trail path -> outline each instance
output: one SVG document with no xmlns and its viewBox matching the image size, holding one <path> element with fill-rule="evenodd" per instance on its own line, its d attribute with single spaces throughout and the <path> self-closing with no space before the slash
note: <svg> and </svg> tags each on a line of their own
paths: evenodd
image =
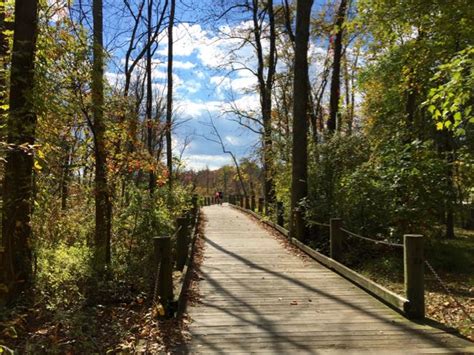
<svg viewBox="0 0 474 355">
<path fill-rule="evenodd" d="M 188 308 L 192 321 L 190 328 L 192 341 L 176 353 L 226 354 L 231 353 L 251 354 L 340 353 L 403 353 L 474 353 L 474 344 L 442 330 L 423 324 L 418 324 L 410 321 L 337 274 L 309 258 L 303 258 L 287 250 L 281 242 L 248 216 L 230 207 L 213 205 L 202 209 L 208 220 L 205 230 L 206 243 L 200 288 L 202 303 Z"/>
</svg>

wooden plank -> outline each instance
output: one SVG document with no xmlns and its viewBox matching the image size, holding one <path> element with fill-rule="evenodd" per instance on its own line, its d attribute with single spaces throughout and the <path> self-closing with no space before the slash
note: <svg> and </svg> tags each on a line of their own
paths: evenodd
<svg viewBox="0 0 474 355">
<path fill-rule="evenodd" d="M 186 298 L 185 294 L 190 282 L 190 266 L 192 265 L 194 254 L 195 244 L 197 236 L 197 230 L 199 225 L 200 213 L 199 209 L 196 214 L 196 218 L 194 222 L 194 227 L 192 230 L 191 240 L 190 244 L 188 248 L 188 254 L 186 259 L 186 263 L 183 269 L 182 273 L 182 277 L 179 283 L 177 292 L 176 293 L 177 296 L 174 301 L 177 305 L 177 315 L 182 314 L 186 309 Z"/>
<path fill-rule="evenodd" d="M 408 300 L 372 281 L 342 264 L 320 253 L 305 245 L 298 240 L 292 238 L 292 243 L 319 262 L 333 270 L 334 270 L 346 278 L 355 283 L 359 286 L 380 298 L 402 312 L 404 312 L 408 304 Z"/>
<path fill-rule="evenodd" d="M 190 344 L 181 348 L 177 347 L 173 353 L 219 354 L 226 353 L 248 354 L 357 352 L 362 353 L 394 353 L 438 352 L 451 353 L 466 352 L 471 343 L 424 323 L 413 323 L 342 276 L 311 258 L 305 258 L 284 248 L 281 242 L 260 225 L 254 222 L 249 215 L 225 206 L 210 206 L 202 209 L 208 220 L 205 230 L 205 242 L 204 261 L 200 271 L 200 284 L 201 302 L 189 308 L 189 313 L 192 320 L 189 329 L 192 339 Z"/>
<path fill-rule="evenodd" d="M 322 264 L 335 271 L 377 297 L 381 298 L 383 300 L 400 311 L 403 312 L 409 308 L 409 303 L 407 299 L 391 291 L 369 279 L 340 263 L 318 252 L 293 237 L 290 242 L 296 246 L 301 250 Z M 252 211 L 249 211 L 239 207 L 233 206 L 245 212 L 250 214 L 256 218 L 277 230 L 287 237 L 289 236 L 289 231 L 278 225 L 270 221 L 267 221 Z"/>
</svg>

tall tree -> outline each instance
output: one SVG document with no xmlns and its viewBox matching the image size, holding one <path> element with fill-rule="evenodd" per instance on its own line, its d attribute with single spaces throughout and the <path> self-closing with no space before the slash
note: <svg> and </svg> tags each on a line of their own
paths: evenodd
<svg viewBox="0 0 474 355">
<path fill-rule="evenodd" d="M 337 122 L 339 114 L 340 86 L 340 77 L 342 53 L 343 27 L 347 9 L 347 0 L 341 0 L 336 16 L 334 42 L 333 54 L 332 75 L 330 94 L 330 116 L 327 125 L 329 132 L 333 132 L 337 129 L 339 129 Z"/>
<path fill-rule="evenodd" d="M 4 250 L 3 265 L 5 283 L 8 288 L 10 297 L 25 289 L 31 280 L 32 267 L 31 232 L 32 195 L 33 187 L 33 156 L 31 147 L 35 142 L 36 116 L 32 96 L 34 85 L 34 64 L 37 30 L 37 18 L 38 0 L 16 0 L 10 83 L 9 114 L 7 123 L 8 143 L 11 148 L 7 151 L 3 192 L 2 237 L 2 245 Z"/>
<path fill-rule="evenodd" d="M 152 80 L 152 52 L 150 42 L 151 44 L 152 36 L 153 0 L 148 0 L 147 32 L 147 40 L 146 63 L 147 88 L 146 101 L 146 109 L 147 137 L 147 145 L 150 156 L 153 156 L 153 129 L 152 114 L 153 108 L 152 103 L 153 103 Z M 153 194 L 155 186 L 155 175 L 152 169 L 149 173 L 149 188 L 150 194 Z"/>
<path fill-rule="evenodd" d="M 107 160 L 105 142 L 104 96 L 104 85 L 103 81 L 104 69 L 103 36 L 103 7 L 102 0 L 93 0 L 93 56 L 92 79 L 92 104 L 93 122 L 92 127 L 94 142 L 95 164 L 95 237 L 95 266 L 99 272 L 104 269 L 106 264 L 110 263 L 110 228 L 111 206 L 109 195 L 107 177 Z"/>
<path fill-rule="evenodd" d="M 4 120 L 4 116 L 9 112 L 6 108 L 7 100 L 8 99 L 7 92 L 7 78 L 8 46 L 8 39 L 6 34 L 7 26 L 6 17 L 5 2 L 1 0 L 0 5 L 0 119 Z"/>
<path fill-rule="evenodd" d="M 275 189 L 273 177 L 272 122 L 272 91 L 277 61 L 275 20 L 272 0 L 268 0 L 263 10 L 260 9 L 260 4 L 258 0 L 253 0 L 252 13 L 254 38 L 255 43 L 254 47 L 256 51 L 258 63 L 257 70 L 258 87 L 259 91 L 263 128 L 263 156 L 264 178 L 264 186 L 265 204 L 267 208 L 275 201 Z M 269 52 L 265 57 L 262 43 L 264 32 L 260 11 L 266 12 L 268 16 L 269 35 L 268 39 L 269 43 Z"/>
<path fill-rule="evenodd" d="M 306 197 L 308 192 L 307 171 L 307 147 L 308 125 L 309 94 L 308 75 L 308 62 L 307 58 L 311 9 L 313 0 L 297 0 L 297 7 L 295 43 L 295 54 L 293 94 L 294 98 L 293 105 L 293 128 L 292 163 L 291 207 L 290 224 L 290 235 L 295 238 L 302 240 L 305 234 L 305 229 L 304 210 L 301 204 L 302 200 Z"/>
<path fill-rule="evenodd" d="M 175 0 L 170 0 L 170 13 L 168 29 L 168 56 L 167 79 L 167 95 L 166 118 L 166 137 L 167 159 L 167 166 L 169 175 L 168 180 L 168 185 L 171 193 L 173 182 L 173 172 L 172 149 L 172 121 L 173 99 L 173 31 L 175 12 L 175 7 L 176 3 Z"/>
</svg>

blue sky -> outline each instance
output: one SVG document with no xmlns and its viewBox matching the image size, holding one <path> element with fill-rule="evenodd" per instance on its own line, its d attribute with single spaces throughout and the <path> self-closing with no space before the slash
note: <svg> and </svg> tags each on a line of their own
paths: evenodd
<svg viewBox="0 0 474 355">
<path fill-rule="evenodd" d="M 229 155 L 223 153 L 220 145 L 206 140 L 204 136 L 210 136 L 212 129 L 206 125 L 212 117 L 228 149 L 239 157 L 251 155 L 259 145 L 259 135 L 239 125 L 229 111 L 236 108 L 258 116 L 259 108 L 259 99 L 256 88 L 256 78 L 248 69 L 255 69 L 256 58 L 250 45 L 241 46 L 241 40 L 232 39 L 232 34 L 250 28 L 249 14 L 238 14 L 229 21 L 212 22 L 211 12 L 215 11 L 220 1 L 178 1 L 174 31 L 174 117 L 177 124 L 173 131 L 174 155 L 182 155 L 187 168 L 200 170 L 207 167 L 215 169 L 225 164 L 232 164 Z M 104 19 L 105 41 L 110 57 L 106 75 L 111 86 L 120 85 L 123 73 L 123 59 L 131 28 L 131 20 L 123 9 L 123 0 L 104 0 Z M 165 31 L 159 39 L 159 46 L 154 58 L 153 73 L 153 85 L 156 95 L 166 96 L 166 73 L 167 35 Z M 318 66 L 326 52 L 327 44 L 311 45 L 312 64 L 311 71 L 314 78 L 318 71 Z M 284 69 L 281 61 L 278 70 Z M 137 5 L 130 0 L 132 7 Z"/>
<path fill-rule="evenodd" d="M 227 62 L 229 49 L 236 47 L 237 41 L 225 40 L 220 37 L 230 34 L 234 30 L 232 26 L 217 25 L 222 32 L 219 36 L 213 29 L 202 20 L 205 10 L 192 11 L 181 3 L 177 3 L 177 22 L 174 28 L 174 117 L 176 124 L 173 132 L 174 154 L 182 157 L 187 168 L 199 170 L 208 167 L 213 170 L 225 164 L 232 164 L 229 155 L 222 152 L 221 146 L 204 138 L 211 137 L 212 128 L 208 127 L 209 117 L 212 117 L 225 143 L 227 149 L 231 150 L 239 157 L 250 155 L 258 144 L 258 134 L 254 133 L 234 122 L 226 112 L 230 110 L 229 100 L 236 103 L 237 107 L 244 109 L 258 110 L 259 99 L 255 89 L 256 79 L 250 72 L 240 70 L 234 73 L 229 73 L 230 66 L 220 67 Z M 119 23 L 116 18 L 122 14 L 116 7 L 105 8 L 104 14 L 105 42 L 111 57 L 106 76 L 111 85 L 120 85 L 123 69 L 124 50 L 120 44 L 126 43 L 130 22 L 124 16 Z M 154 58 L 153 71 L 153 87 L 156 94 L 166 96 L 167 34 L 163 33 L 159 40 L 159 46 Z M 242 48 L 237 55 L 250 63 L 254 61 L 250 48 Z"/>
</svg>

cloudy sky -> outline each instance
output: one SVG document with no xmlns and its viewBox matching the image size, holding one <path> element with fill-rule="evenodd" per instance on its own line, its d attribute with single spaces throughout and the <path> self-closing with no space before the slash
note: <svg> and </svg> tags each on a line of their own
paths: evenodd
<svg viewBox="0 0 474 355">
<path fill-rule="evenodd" d="M 256 89 L 256 77 L 251 71 L 255 69 L 256 59 L 252 47 L 248 45 L 241 46 L 242 40 L 231 38 L 252 26 L 249 19 L 239 13 L 229 21 L 212 22 L 210 14 L 218 2 L 208 1 L 196 2 L 193 6 L 190 1 L 182 2 L 178 1 L 176 18 L 177 22 L 174 28 L 174 118 L 177 122 L 174 132 L 174 154 L 179 155 L 184 148 L 183 158 L 188 168 L 197 170 L 206 168 L 215 169 L 225 164 L 231 164 L 230 157 L 222 152 L 221 146 L 204 138 L 211 137 L 212 130 L 209 126 L 209 119 L 212 117 L 227 148 L 239 157 L 250 155 L 258 146 L 258 134 L 238 124 L 235 116 L 228 112 L 236 109 L 250 112 L 259 112 L 259 99 Z M 105 7 L 104 17 L 106 33 L 105 40 L 112 59 L 107 72 L 107 77 L 110 83 L 120 85 L 123 69 L 124 48 L 126 48 L 131 26 L 130 20 L 119 6 Z M 159 38 L 159 46 L 154 57 L 153 74 L 153 86 L 156 94 L 166 96 L 167 37 L 166 31 Z M 313 44 L 310 50 L 316 55 L 325 54 L 325 50 Z M 108 0 L 117 5 L 123 3 L 119 0 Z"/>
<path fill-rule="evenodd" d="M 258 135 L 244 128 L 234 121 L 228 111 L 236 106 L 248 110 L 258 110 L 259 99 L 255 90 L 256 79 L 249 70 L 233 70 L 229 65 L 229 51 L 239 45 L 238 41 L 226 38 L 246 23 L 237 23 L 235 27 L 224 24 L 206 24 L 202 21 L 203 11 L 194 12 L 188 7 L 178 2 L 176 15 L 177 21 L 174 28 L 174 118 L 177 123 L 173 133 L 174 155 L 182 155 L 187 168 L 199 170 L 207 167 L 214 169 L 231 162 L 229 155 L 223 153 L 221 146 L 204 138 L 212 136 L 212 129 L 208 123 L 212 117 L 227 148 L 240 157 L 251 154 L 258 143 Z M 119 85 L 123 77 L 124 49 L 127 45 L 127 27 L 130 28 L 130 20 L 123 17 L 121 23 L 116 22 L 118 10 L 112 7 L 104 11 L 104 27 L 106 31 L 105 41 L 112 56 L 106 75 L 111 85 Z M 156 94 L 166 96 L 167 42 L 167 34 L 163 33 L 158 40 L 159 46 L 154 56 L 153 71 L 153 87 Z M 250 63 L 255 60 L 250 48 L 243 47 L 234 55 Z"/>
</svg>

